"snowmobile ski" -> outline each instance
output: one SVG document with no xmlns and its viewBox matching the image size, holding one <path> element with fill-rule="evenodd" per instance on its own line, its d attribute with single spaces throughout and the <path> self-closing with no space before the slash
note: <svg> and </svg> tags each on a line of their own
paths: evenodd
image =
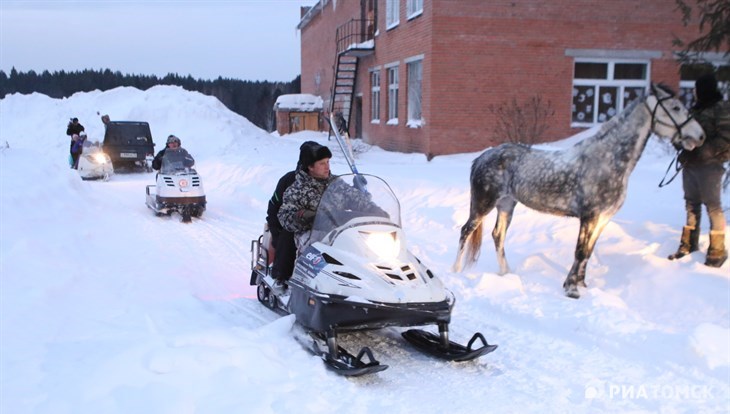
<svg viewBox="0 0 730 414">
<path fill-rule="evenodd" d="M 375 358 L 371 350 L 367 347 L 363 347 L 359 352 L 357 356 L 352 355 L 346 349 L 336 345 L 332 338 L 325 340 L 322 335 L 311 332 L 309 334 L 312 340 L 312 344 L 310 351 L 321 357 L 327 368 L 340 375 L 350 377 L 360 376 L 379 372 L 383 371 L 390 366 L 382 364 Z M 336 355 L 329 351 L 330 348 L 336 349 Z M 365 356 L 369 362 L 364 361 Z"/>
<path fill-rule="evenodd" d="M 402 333 L 404 338 L 418 349 L 433 356 L 450 361 L 460 362 L 474 359 L 492 352 L 499 346 L 495 345 L 489 345 L 481 333 L 476 332 L 468 343 L 466 347 L 462 345 L 446 339 L 448 342 L 448 346 L 443 346 L 443 337 L 430 332 L 418 329 L 411 329 Z M 479 348 L 473 349 L 472 347 L 477 339 L 481 340 L 484 345 Z"/>
</svg>

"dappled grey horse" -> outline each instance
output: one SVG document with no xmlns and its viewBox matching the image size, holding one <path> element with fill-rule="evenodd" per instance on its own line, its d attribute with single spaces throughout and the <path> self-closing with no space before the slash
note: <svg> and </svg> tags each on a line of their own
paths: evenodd
<svg viewBox="0 0 730 414">
<path fill-rule="evenodd" d="M 624 202 L 629 176 L 636 165 L 652 132 L 687 150 L 700 146 L 704 140 L 703 130 L 669 88 L 659 85 L 652 85 L 649 94 L 632 102 L 621 113 L 605 123 L 597 133 L 572 147 L 561 151 L 544 151 L 517 144 L 506 143 L 487 150 L 473 161 L 470 179 L 471 191 L 470 216 L 462 228 L 454 271 L 460 271 L 463 264 L 473 264 L 478 258 L 481 246 L 483 218 L 496 207 L 498 212 L 495 226 L 492 233 L 501 275 L 509 272 L 504 249 L 505 236 L 511 220 L 515 206 L 519 202 L 535 210 L 560 216 L 577 217 L 580 221 L 580 228 L 572 266 L 563 285 L 566 295 L 573 298 L 579 298 L 578 286 L 585 286 L 586 264 L 603 229 Z"/>
</svg>

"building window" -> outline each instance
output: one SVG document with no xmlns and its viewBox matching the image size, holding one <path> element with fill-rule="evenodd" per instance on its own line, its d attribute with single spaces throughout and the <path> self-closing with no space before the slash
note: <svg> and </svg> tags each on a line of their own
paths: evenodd
<svg viewBox="0 0 730 414">
<path fill-rule="evenodd" d="M 398 66 L 387 68 L 388 78 L 388 119 L 387 124 L 392 125 L 398 125 L 398 93 L 399 85 Z"/>
<path fill-rule="evenodd" d="M 700 76 L 710 72 L 714 72 L 718 81 L 718 86 L 725 100 L 730 100 L 730 66 L 725 65 L 717 66 L 710 63 L 700 64 L 682 65 L 680 69 L 680 84 L 679 97 L 687 108 L 691 108 L 695 102 L 694 92 L 695 82 Z"/>
<path fill-rule="evenodd" d="M 644 61 L 604 60 L 585 60 L 575 60 L 572 99 L 572 126 L 581 127 L 588 127 L 607 121 L 619 113 L 633 100 L 642 96 L 649 85 L 649 63 Z"/>
<path fill-rule="evenodd" d="M 407 0 L 407 18 L 410 19 L 422 14 L 423 12 L 423 0 Z"/>
<path fill-rule="evenodd" d="M 408 115 L 407 126 L 415 128 L 421 126 L 422 122 L 422 60 L 417 60 L 407 63 L 408 101 Z"/>
<path fill-rule="evenodd" d="M 380 123 L 380 71 L 376 70 L 371 72 L 370 78 L 371 84 L 371 122 L 376 123 Z"/>
<path fill-rule="evenodd" d="M 386 30 L 393 28 L 399 24 L 399 20 L 400 0 L 386 0 Z"/>
</svg>

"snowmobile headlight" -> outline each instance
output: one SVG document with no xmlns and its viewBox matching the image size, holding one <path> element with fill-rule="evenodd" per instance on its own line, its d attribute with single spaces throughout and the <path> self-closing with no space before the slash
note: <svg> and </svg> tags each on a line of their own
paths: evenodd
<svg viewBox="0 0 730 414">
<path fill-rule="evenodd" d="M 93 162 L 97 163 L 98 164 L 105 164 L 107 161 L 107 156 L 103 153 L 95 153 L 91 155 Z"/>
<path fill-rule="evenodd" d="M 400 241 L 397 236 L 397 232 L 360 232 L 363 236 L 368 247 L 379 257 L 385 259 L 395 259 L 398 255 L 400 251 Z"/>
<path fill-rule="evenodd" d="M 182 188 L 184 188 L 188 187 L 189 184 L 187 180 L 185 179 L 180 179 L 179 182 L 179 186 Z"/>
</svg>

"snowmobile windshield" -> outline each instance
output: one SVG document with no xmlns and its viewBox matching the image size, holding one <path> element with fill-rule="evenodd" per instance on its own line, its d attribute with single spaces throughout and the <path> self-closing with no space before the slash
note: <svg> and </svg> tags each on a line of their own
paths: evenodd
<svg viewBox="0 0 730 414">
<path fill-rule="evenodd" d="M 194 164 L 194 160 L 190 154 L 182 148 L 174 149 L 169 148 L 165 150 L 162 160 L 160 172 L 163 174 L 174 175 L 192 173 L 197 173 L 193 168 Z"/>
<path fill-rule="evenodd" d="M 99 152 L 103 152 L 102 151 L 101 143 L 97 141 L 89 141 L 88 139 L 84 141 L 82 151 L 85 154 L 90 154 Z"/>
<path fill-rule="evenodd" d="M 401 228 L 399 201 L 387 183 L 378 177 L 364 174 L 348 174 L 337 177 L 327 188 L 321 199 L 315 218 L 311 241 L 321 241 L 334 230 L 343 227 L 353 227 L 366 225 L 379 224 Z"/>
</svg>

